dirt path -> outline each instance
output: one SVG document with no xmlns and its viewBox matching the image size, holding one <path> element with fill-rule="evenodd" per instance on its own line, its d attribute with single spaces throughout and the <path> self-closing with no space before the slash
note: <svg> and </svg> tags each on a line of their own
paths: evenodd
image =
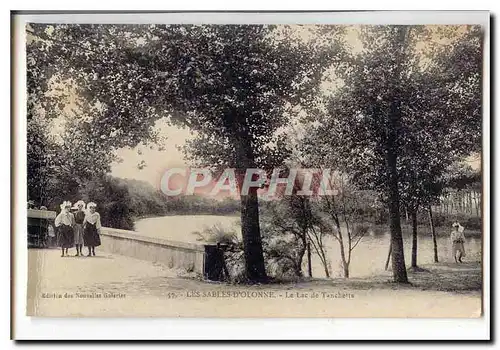
<svg viewBox="0 0 500 350">
<path fill-rule="evenodd" d="M 459 266 L 443 264 L 430 267 L 428 272 L 410 273 L 413 286 L 403 286 L 387 283 L 390 274 L 369 279 L 335 280 L 315 280 L 292 284 L 245 286 L 231 286 L 176 277 L 178 272 L 169 269 L 164 266 L 126 257 L 106 254 L 93 258 L 60 258 L 58 250 L 29 250 L 30 282 L 28 288 L 28 315 L 81 317 L 85 316 L 106 317 L 128 316 L 135 317 L 166 317 L 170 316 L 195 317 L 419 317 L 479 317 L 481 308 L 480 277 L 480 267 L 478 263 L 470 263 Z M 458 288 L 459 292 L 450 292 Z"/>
</svg>

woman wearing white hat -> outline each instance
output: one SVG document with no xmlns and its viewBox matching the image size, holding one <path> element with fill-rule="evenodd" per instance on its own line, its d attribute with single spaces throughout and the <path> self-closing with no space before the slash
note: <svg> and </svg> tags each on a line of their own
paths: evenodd
<svg viewBox="0 0 500 350">
<path fill-rule="evenodd" d="M 464 227 L 460 225 L 457 221 L 452 224 L 453 229 L 450 237 L 452 245 L 452 253 L 456 263 L 457 262 L 462 263 L 462 258 L 466 256 L 464 245 L 465 242 Z M 457 257 L 458 254 L 458 259 Z"/>
<path fill-rule="evenodd" d="M 58 215 L 55 220 L 55 225 L 57 229 L 57 240 L 58 246 L 62 248 L 62 253 L 61 257 L 68 256 L 68 248 L 73 247 L 74 241 L 74 233 L 73 228 L 75 225 L 75 220 L 74 215 L 70 212 L 71 208 L 71 202 L 65 201 L 60 205 L 61 211 Z"/>
<path fill-rule="evenodd" d="M 99 237 L 101 226 L 100 216 L 96 209 L 96 204 L 92 202 L 87 204 L 87 213 L 85 217 L 84 224 L 84 233 L 83 237 L 84 241 L 84 245 L 88 247 L 88 256 L 95 255 L 95 247 L 101 245 L 100 236 Z"/>
<path fill-rule="evenodd" d="M 83 227 L 84 220 L 86 215 L 84 210 L 85 208 L 85 201 L 79 200 L 74 206 L 78 209 L 74 214 L 75 221 L 74 238 L 74 242 L 77 251 L 75 256 L 83 256 L 82 249 L 84 242 L 83 236 L 84 232 Z"/>
</svg>

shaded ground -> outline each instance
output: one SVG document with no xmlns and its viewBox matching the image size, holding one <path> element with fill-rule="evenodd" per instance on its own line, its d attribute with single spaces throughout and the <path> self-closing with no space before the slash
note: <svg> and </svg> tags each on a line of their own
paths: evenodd
<svg viewBox="0 0 500 350">
<path fill-rule="evenodd" d="M 424 266 L 429 272 L 411 273 L 410 278 L 413 284 L 405 286 L 388 283 L 391 273 L 367 279 L 338 279 L 330 280 L 320 279 L 295 283 L 246 286 L 203 282 L 193 279 L 177 277 L 178 272 L 164 266 L 126 257 L 97 252 L 97 257 L 74 257 L 60 258 L 58 250 L 29 250 L 28 315 L 84 317 L 92 316 L 103 317 L 166 317 L 171 316 L 194 317 L 423 317 L 479 317 L 481 312 L 480 265 L 476 262 L 457 265 L 444 263 L 433 266 Z"/>
<path fill-rule="evenodd" d="M 440 263 L 429 266 L 423 266 L 430 272 L 412 273 L 410 275 L 413 284 L 420 289 L 427 290 L 448 291 L 460 293 L 480 291 L 482 287 L 482 268 L 481 263 L 477 261 L 465 262 L 463 264 L 447 263 Z"/>
<path fill-rule="evenodd" d="M 441 291 L 460 293 L 475 293 L 480 292 L 482 287 L 481 264 L 476 261 L 471 262 L 465 262 L 462 264 L 449 263 L 447 262 L 420 266 L 423 271 L 419 272 L 415 272 L 408 270 L 409 285 L 392 283 L 391 277 L 391 272 L 387 272 L 381 275 L 361 279 L 357 278 L 352 278 L 348 280 L 335 280 L 327 282 L 338 286 L 342 286 L 353 289 L 390 289 L 394 290 L 403 289 Z"/>
</svg>

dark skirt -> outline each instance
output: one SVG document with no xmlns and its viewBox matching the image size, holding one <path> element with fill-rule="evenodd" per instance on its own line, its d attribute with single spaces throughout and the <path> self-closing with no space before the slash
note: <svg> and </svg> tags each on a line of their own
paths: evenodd
<svg viewBox="0 0 500 350">
<path fill-rule="evenodd" d="M 74 246 L 74 233 L 73 228 L 69 225 L 65 225 L 63 224 L 58 227 L 57 234 L 57 245 L 62 248 L 70 248 Z"/>
<path fill-rule="evenodd" d="M 91 224 L 87 222 L 85 225 L 84 230 L 83 238 L 85 247 L 86 246 L 94 247 L 102 245 L 101 244 L 101 242 L 98 231 L 95 225 L 96 224 Z"/>
</svg>

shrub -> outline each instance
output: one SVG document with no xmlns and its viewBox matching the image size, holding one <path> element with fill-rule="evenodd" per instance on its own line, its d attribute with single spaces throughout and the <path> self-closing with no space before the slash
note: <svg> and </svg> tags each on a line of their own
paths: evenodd
<svg viewBox="0 0 500 350">
<path fill-rule="evenodd" d="M 301 265 L 305 249 L 300 242 L 291 235 L 274 237 L 267 235 L 263 235 L 263 245 L 266 267 L 269 276 L 279 280 L 294 280 L 302 276 Z"/>
<path fill-rule="evenodd" d="M 473 230 L 477 230 L 481 231 L 482 229 L 482 218 L 480 217 L 474 217 L 472 216 L 467 219 L 463 225 L 464 226 L 468 229 Z"/>
<path fill-rule="evenodd" d="M 354 224 L 354 228 L 353 226 L 352 231 L 353 236 L 355 236 L 359 237 L 367 235 L 372 229 L 373 228 L 369 225 L 365 223 L 357 223 L 359 224 Z"/>
<path fill-rule="evenodd" d="M 205 227 L 202 232 L 196 231 L 192 233 L 200 237 L 200 240 L 203 240 L 207 242 L 216 244 L 218 243 L 228 245 L 235 245 L 239 244 L 239 240 L 237 235 L 234 230 L 230 230 L 224 227 L 219 223 L 218 223 L 210 227 Z"/>
<path fill-rule="evenodd" d="M 304 244 L 301 228 L 302 220 L 304 216 L 302 212 L 293 197 L 287 197 L 284 202 L 268 204 L 261 214 L 261 231 L 266 269 L 269 276 L 279 280 L 286 280 L 295 279 L 302 276 L 302 262 L 304 258 L 306 248 Z"/>
<path fill-rule="evenodd" d="M 208 243 L 212 243 L 216 244 L 219 243 L 225 245 L 226 247 L 224 254 L 224 258 L 229 275 L 229 282 L 234 283 L 246 283 L 247 281 L 245 273 L 245 265 L 243 247 L 242 243 L 239 239 L 235 231 L 224 227 L 220 224 L 216 224 L 210 227 L 206 227 L 200 232 L 195 232 L 193 233 L 199 236 L 199 240 L 203 240 Z"/>
</svg>

